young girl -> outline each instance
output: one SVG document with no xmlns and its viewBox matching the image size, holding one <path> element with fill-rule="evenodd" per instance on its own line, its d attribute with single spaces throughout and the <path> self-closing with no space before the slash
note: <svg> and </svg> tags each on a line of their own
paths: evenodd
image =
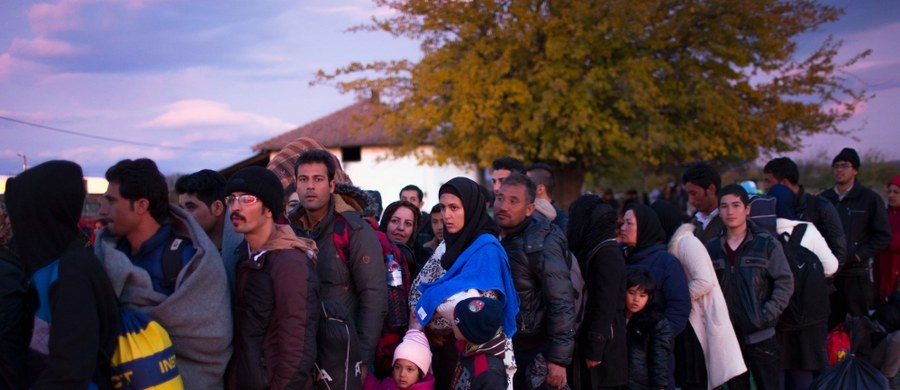
<svg viewBox="0 0 900 390">
<path fill-rule="evenodd" d="M 395 390 L 399 389 L 420 390 L 434 390 L 435 378 L 429 373 L 431 366 L 432 357 L 428 341 L 424 333 L 420 330 L 410 329 L 405 335 L 402 342 L 394 350 L 392 376 L 385 378 L 380 384 L 374 375 L 368 375 L 363 390 Z"/>
<path fill-rule="evenodd" d="M 650 309 L 647 305 L 656 288 L 655 283 L 649 273 L 633 270 L 628 273 L 626 285 L 625 301 L 626 335 L 629 363 L 629 382 L 626 388 L 632 390 L 643 389 L 666 389 L 669 383 L 668 360 L 672 352 L 673 344 L 673 336 L 663 312 Z"/>
</svg>

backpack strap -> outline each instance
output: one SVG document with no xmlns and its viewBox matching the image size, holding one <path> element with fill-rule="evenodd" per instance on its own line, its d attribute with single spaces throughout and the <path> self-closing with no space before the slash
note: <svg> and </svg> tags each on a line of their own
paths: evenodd
<svg viewBox="0 0 900 390">
<path fill-rule="evenodd" d="M 345 217 L 340 213 L 336 213 L 334 218 L 333 229 L 333 241 L 335 248 L 343 263 L 347 262 L 346 248 L 349 246 L 350 236 L 349 231 L 350 227 Z"/>
<path fill-rule="evenodd" d="M 791 234 L 788 242 L 792 245 L 801 246 L 801 241 L 808 227 L 806 223 L 802 223 L 796 226 L 795 226 Z"/>
<path fill-rule="evenodd" d="M 165 289 L 170 291 L 174 291 L 175 284 L 178 276 L 183 266 L 181 253 L 187 239 L 173 235 L 167 242 L 166 248 L 164 248 L 161 260 L 163 274 L 163 278 L 160 282 L 160 286 Z"/>
</svg>

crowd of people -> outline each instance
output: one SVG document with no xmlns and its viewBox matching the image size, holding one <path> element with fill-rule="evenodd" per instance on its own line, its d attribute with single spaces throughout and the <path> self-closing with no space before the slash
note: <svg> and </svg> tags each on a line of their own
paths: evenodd
<svg viewBox="0 0 900 390">
<path fill-rule="evenodd" d="M 888 203 L 856 180 L 861 161 L 854 150 L 846 148 L 833 159 L 834 187 L 817 196 L 803 190 L 796 163 L 782 156 L 766 163 L 763 198 L 736 184 L 724 184 L 712 165 L 700 161 L 686 166 L 678 184 L 670 183 L 652 203 L 633 193 L 618 201 L 612 193 L 580 195 L 566 211 L 552 200 L 555 182 L 550 166 L 504 157 L 493 162 L 491 189 L 464 177 L 449 178 L 439 189 L 438 204 L 426 209 L 421 188 L 410 183 L 382 210 L 381 195 L 355 187 L 336 157 L 310 139 L 293 143 L 266 167 L 245 167 L 227 178 L 209 169 L 182 176 L 175 182 L 178 204 L 170 204 L 167 182 L 151 159 L 121 160 L 106 171 L 107 187 L 99 213 L 107 225 L 87 239 L 77 224 L 86 195 L 80 166 L 69 161 L 49 161 L 8 180 L 5 210 L 0 210 L 0 388 L 145 388 L 177 380 L 177 389 L 711 389 L 807 389 L 829 368 L 825 334 L 848 318 L 869 318 L 876 326 L 867 360 L 893 381 L 900 366 L 900 176 L 887 183 Z M 123 308 L 143 313 L 164 328 L 175 362 L 159 363 L 152 354 L 132 373 L 116 366 L 125 319 Z M 775 215 L 759 214 L 768 199 Z"/>
</svg>

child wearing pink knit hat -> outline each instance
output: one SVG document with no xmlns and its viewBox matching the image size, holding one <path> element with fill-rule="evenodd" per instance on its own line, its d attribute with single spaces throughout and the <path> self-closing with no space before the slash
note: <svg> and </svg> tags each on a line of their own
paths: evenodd
<svg viewBox="0 0 900 390">
<path fill-rule="evenodd" d="M 381 383 L 372 375 L 368 375 L 365 383 L 364 390 L 395 390 L 399 389 L 418 390 L 434 390 L 434 376 L 429 373 L 431 366 L 432 355 L 427 338 L 421 330 L 409 329 L 405 335 L 402 341 L 394 351 L 392 376 L 384 379 Z"/>
</svg>

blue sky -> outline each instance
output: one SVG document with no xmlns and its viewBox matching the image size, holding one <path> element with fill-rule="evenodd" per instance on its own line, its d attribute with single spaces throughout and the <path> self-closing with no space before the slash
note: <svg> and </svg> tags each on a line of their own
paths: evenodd
<svg viewBox="0 0 900 390">
<path fill-rule="evenodd" d="M 32 165 L 51 159 L 69 159 L 82 164 L 87 175 L 102 175 L 108 166 L 123 158 L 150 157 L 157 161 L 164 173 L 191 172 L 204 168 L 220 169 L 252 155 L 249 146 L 351 104 L 353 96 L 340 94 L 331 85 L 308 86 L 317 69 L 330 70 L 354 61 L 406 58 L 416 59 L 419 55 L 416 43 L 376 33 L 344 33 L 345 29 L 387 12 L 366 0 L 214 0 L 50 0 L 46 2 L 0 1 L 0 115 L 68 130 L 164 147 L 154 147 L 108 142 L 0 121 L 0 175 L 19 172 L 23 153 Z M 799 38 L 799 51 L 810 51 L 829 34 L 845 41 L 844 56 L 872 47 L 874 54 L 853 69 L 851 80 L 877 95 L 845 128 L 864 128 L 853 137 L 814 137 L 797 157 L 811 156 L 822 150 L 834 155 L 843 146 L 855 146 L 862 152 L 876 149 L 890 159 L 900 159 L 900 109 L 900 44 L 900 2 L 876 0 L 831 1 L 847 10 L 842 20 Z M 169 149 L 165 146 L 194 148 L 190 150 Z"/>
</svg>

